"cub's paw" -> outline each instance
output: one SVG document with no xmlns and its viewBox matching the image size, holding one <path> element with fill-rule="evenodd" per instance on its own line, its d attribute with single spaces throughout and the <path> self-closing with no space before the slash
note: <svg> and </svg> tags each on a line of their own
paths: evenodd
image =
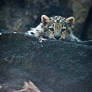
<svg viewBox="0 0 92 92">
<path fill-rule="evenodd" d="M 47 41 L 47 39 L 43 38 L 39 38 L 39 42 L 41 43 L 45 41 Z"/>
</svg>

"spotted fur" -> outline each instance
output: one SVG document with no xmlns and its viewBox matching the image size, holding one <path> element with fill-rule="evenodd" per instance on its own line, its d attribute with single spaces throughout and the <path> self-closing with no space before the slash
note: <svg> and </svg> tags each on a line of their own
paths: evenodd
<svg viewBox="0 0 92 92">
<path fill-rule="evenodd" d="M 60 16 L 56 16 L 52 17 L 49 18 L 48 16 L 44 15 L 42 15 L 41 18 L 41 23 L 35 28 L 33 28 L 35 29 L 30 31 L 33 32 L 34 32 L 35 36 L 39 38 L 45 38 L 59 40 L 67 40 L 76 41 L 80 41 L 73 33 L 73 28 L 75 20 L 74 17 L 65 18 Z M 37 35 L 39 32 L 39 36 Z"/>
</svg>

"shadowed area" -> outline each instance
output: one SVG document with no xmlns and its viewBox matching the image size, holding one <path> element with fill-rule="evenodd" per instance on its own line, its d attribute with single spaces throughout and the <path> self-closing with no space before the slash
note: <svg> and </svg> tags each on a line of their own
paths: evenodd
<svg viewBox="0 0 92 92">
<path fill-rule="evenodd" d="M 14 91 L 22 89 L 24 82 L 27 82 L 32 81 L 41 91 L 42 92 L 91 92 L 92 90 L 92 42 L 83 42 L 79 43 L 60 41 L 44 41 L 43 43 L 39 43 L 39 41 L 38 40 L 34 38 L 28 37 L 22 34 L 2 34 L 4 35 L 0 35 L 0 89 L 1 91 L 0 92 L 14 92 Z M 23 91 L 26 92 L 32 92 L 30 91 Z"/>
</svg>

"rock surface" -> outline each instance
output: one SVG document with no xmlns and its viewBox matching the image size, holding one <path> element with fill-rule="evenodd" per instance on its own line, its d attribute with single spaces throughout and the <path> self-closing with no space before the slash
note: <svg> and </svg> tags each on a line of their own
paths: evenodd
<svg viewBox="0 0 92 92">
<path fill-rule="evenodd" d="M 92 42 L 75 43 L 71 42 L 59 41 L 46 41 L 42 43 L 39 43 L 37 39 L 25 36 L 22 34 L 4 34 L 0 36 L 0 92 L 13 92 L 19 90 L 21 90 L 24 84 L 24 82 L 28 82 L 31 81 L 39 88 L 41 92 L 91 92 L 92 90 Z M 23 91 L 26 92 L 32 92 L 30 91 Z"/>
</svg>

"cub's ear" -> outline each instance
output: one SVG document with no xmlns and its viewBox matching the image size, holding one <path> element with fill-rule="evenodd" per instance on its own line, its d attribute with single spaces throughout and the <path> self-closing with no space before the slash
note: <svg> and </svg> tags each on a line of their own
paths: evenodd
<svg viewBox="0 0 92 92">
<path fill-rule="evenodd" d="M 68 17 L 70 18 L 66 18 L 66 22 L 70 24 L 71 25 L 73 25 L 75 22 L 75 18 L 73 17 Z"/>
<path fill-rule="evenodd" d="M 41 18 L 41 22 L 42 22 L 45 27 L 47 23 L 48 24 L 50 20 L 48 16 L 44 15 L 42 15 Z"/>
</svg>

